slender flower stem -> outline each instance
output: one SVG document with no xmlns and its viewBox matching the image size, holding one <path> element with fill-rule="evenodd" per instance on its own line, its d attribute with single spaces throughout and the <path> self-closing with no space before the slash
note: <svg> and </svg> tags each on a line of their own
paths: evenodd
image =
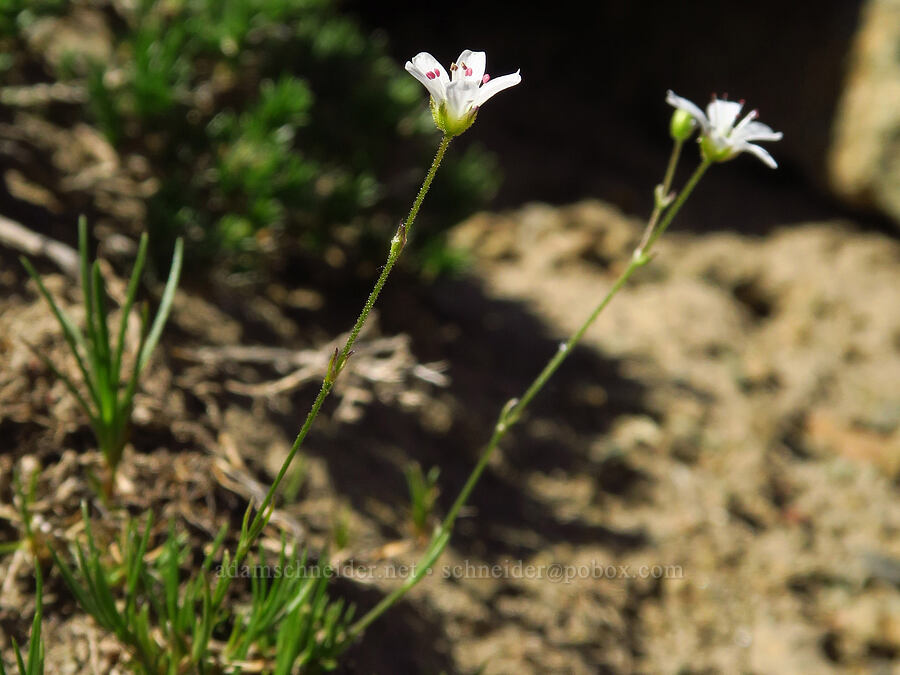
<svg viewBox="0 0 900 675">
<path fill-rule="evenodd" d="M 651 235 L 645 249 L 639 255 L 633 256 L 629 264 L 593 311 L 568 341 L 560 345 L 558 350 L 531 384 L 520 399 L 510 401 L 501 413 L 491 437 L 476 465 L 444 520 L 439 532 L 450 531 L 460 510 L 467 500 L 496 447 L 512 425 L 516 423 L 527 406 L 541 390 L 578 343 L 600 314 L 630 278 L 636 270 L 650 261 L 649 253 L 654 243 L 671 222 L 683 205 L 711 163 L 704 160 L 694 173 L 660 224 Z M 674 165 L 677 161 L 678 143 L 667 173 L 666 183 L 670 185 Z"/>
<path fill-rule="evenodd" d="M 396 589 L 356 622 L 349 631 L 349 639 L 353 639 L 419 582 L 437 560 L 448 543 L 456 518 L 476 485 L 496 448 L 508 430 L 531 400 L 540 390 L 557 369 L 599 314 L 637 268 L 642 266 L 646 261 L 632 260 L 629 265 L 588 319 L 570 339 L 558 351 L 520 399 L 510 401 L 501 413 L 488 443 L 483 450 L 477 463 L 443 521 L 434 533 L 431 542 L 422 559 L 415 567 L 415 573 L 403 585 Z"/>
<path fill-rule="evenodd" d="M 679 139 L 676 139 L 673 145 L 673 149 L 664 179 L 663 186 L 664 193 L 668 194 L 671 187 L 675 172 L 680 156 L 684 141 Z"/>
<path fill-rule="evenodd" d="M 451 532 L 442 526 L 434 534 L 428 548 L 420 561 L 412 568 L 414 572 L 403 584 L 388 595 L 349 628 L 343 642 L 348 645 L 363 633 L 369 625 L 376 620 L 424 578 L 429 572 L 444 550 L 449 540 Z"/>
<path fill-rule="evenodd" d="M 647 261 L 633 259 L 595 309 L 568 341 L 560 345 L 558 350 L 531 384 L 520 399 L 511 401 L 500 414 L 491 437 L 476 465 L 442 524 L 442 530 L 452 528 L 458 513 L 467 500 L 496 447 L 532 400 L 537 395 L 560 366 L 603 310 L 636 270 Z"/>
<path fill-rule="evenodd" d="M 675 201 L 666 213 L 662 220 L 651 236 L 644 253 L 648 253 L 653 245 L 666 230 L 672 221 L 695 188 L 699 181 L 713 162 L 705 157 L 701 163 L 691 176 L 685 186 L 681 191 Z"/>
<path fill-rule="evenodd" d="M 499 444 L 530 403 L 569 355 L 601 313 L 636 271 L 651 261 L 650 252 L 654 243 L 675 217 L 711 163 L 705 159 L 695 171 L 659 225 L 655 226 L 654 218 L 660 218 L 655 209 L 644 235 L 645 240 L 636 250 L 629 263 L 597 306 L 566 343 L 561 344 L 558 350 L 520 398 L 510 400 L 500 413 L 490 438 L 462 489 L 444 519 L 436 530 L 429 545 L 420 561 L 416 565 L 414 574 L 352 625 L 346 640 L 351 641 L 358 636 L 374 621 L 424 578 L 440 556 L 448 543 L 459 512 L 466 503 Z M 663 185 L 668 192 L 680 151 L 680 143 L 676 143 Z"/>
<path fill-rule="evenodd" d="M 271 507 L 276 493 L 290 465 L 306 437 L 324 402 L 331 390 L 338 375 L 352 353 L 352 348 L 392 270 L 403 249 L 416 217 L 449 145 L 451 137 L 446 134 L 442 139 L 428 172 L 407 216 L 392 239 L 388 258 L 367 300 L 342 349 L 332 358 L 318 394 L 276 477 L 260 505 L 251 523 L 247 528 L 248 510 L 233 562 L 240 564 L 271 515 Z M 216 601 L 224 594 L 224 590 L 216 593 Z"/>
<path fill-rule="evenodd" d="M 663 183 L 654 191 L 654 208 L 644 231 L 641 241 L 636 250 L 642 253 L 648 245 L 651 236 L 655 230 L 660 216 L 670 202 L 669 196 L 675 172 L 680 156 L 684 140 L 675 139 Z"/>
</svg>

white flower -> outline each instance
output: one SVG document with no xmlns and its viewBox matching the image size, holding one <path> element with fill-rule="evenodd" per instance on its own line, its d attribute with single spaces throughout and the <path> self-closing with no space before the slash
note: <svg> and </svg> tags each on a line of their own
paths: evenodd
<svg viewBox="0 0 900 675">
<path fill-rule="evenodd" d="M 669 90 L 665 101 L 675 108 L 686 112 L 698 122 L 701 128 L 701 150 L 707 159 L 718 162 L 730 159 L 745 151 L 752 153 L 773 169 L 778 166 L 770 154 L 762 147 L 752 141 L 778 141 L 784 135 L 780 132 L 775 132 L 768 126 L 755 120 L 758 115 L 757 111 L 753 110 L 737 123 L 737 119 L 743 107 L 743 101 L 737 102 L 720 99 L 714 96 L 705 113 L 695 104 Z"/>
<path fill-rule="evenodd" d="M 485 53 L 464 50 L 449 69 L 451 76 L 432 55 L 422 51 L 405 64 L 405 69 L 424 85 L 431 95 L 432 111 L 437 127 L 451 136 L 459 135 L 473 123 L 479 107 L 498 92 L 517 84 L 522 80 L 519 72 L 492 79 L 485 71 L 486 59 Z"/>
</svg>

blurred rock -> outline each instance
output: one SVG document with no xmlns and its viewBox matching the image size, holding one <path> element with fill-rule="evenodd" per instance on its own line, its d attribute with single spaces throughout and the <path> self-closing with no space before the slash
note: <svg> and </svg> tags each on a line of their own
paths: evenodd
<svg viewBox="0 0 900 675">
<path fill-rule="evenodd" d="M 882 211 L 900 224 L 900 48 L 900 0 L 870 0 L 866 5 L 851 54 L 846 84 L 835 121 L 834 141 L 829 156 L 829 172 L 832 186 L 841 196 L 857 205 Z"/>
<path fill-rule="evenodd" d="M 112 52 L 112 38 L 103 13 L 92 9 L 78 8 L 69 15 L 59 17 L 53 16 L 44 17 L 36 21 L 23 32 L 29 47 L 33 52 L 43 54 L 47 62 L 56 69 L 62 68 L 68 60 L 71 68 L 72 59 L 86 63 L 102 63 L 108 61 Z"/>
</svg>

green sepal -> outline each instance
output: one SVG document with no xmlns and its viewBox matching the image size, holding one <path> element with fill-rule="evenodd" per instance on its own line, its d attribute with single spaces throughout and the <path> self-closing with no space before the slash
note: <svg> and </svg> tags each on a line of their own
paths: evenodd
<svg viewBox="0 0 900 675">
<path fill-rule="evenodd" d="M 462 134 L 474 123 L 477 116 L 477 109 L 473 109 L 461 118 L 457 118 L 449 115 L 445 104 L 438 105 L 432 97 L 430 103 L 431 113 L 437 128 L 450 137 L 454 137 Z"/>
</svg>

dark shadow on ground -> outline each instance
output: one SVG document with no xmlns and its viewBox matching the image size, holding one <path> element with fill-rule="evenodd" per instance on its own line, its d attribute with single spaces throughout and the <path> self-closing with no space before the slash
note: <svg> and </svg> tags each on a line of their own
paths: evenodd
<svg viewBox="0 0 900 675">
<path fill-rule="evenodd" d="M 437 617 L 428 616 L 408 602 L 402 601 L 391 608 L 388 615 L 381 617 L 363 637 L 345 653 L 336 672 L 341 674 L 362 673 L 431 673 L 452 672 L 455 664 L 449 655 L 449 642 L 445 636 L 443 625 Z M 339 578 L 330 587 L 331 596 L 339 596 L 356 605 L 358 617 L 381 600 L 382 596 L 374 590 Z"/>
<path fill-rule="evenodd" d="M 329 430 L 327 442 L 319 433 L 311 435 L 308 451 L 326 460 L 336 491 L 346 497 L 355 508 L 365 512 L 367 500 L 374 499 L 400 511 L 408 506 L 402 465 L 397 465 L 396 448 L 425 467 L 440 466 L 440 508 L 446 511 L 470 473 L 504 403 L 523 392 L 549 357 L 558 349 L 558 337 L 549 335 L 546 327 L 522 304 L 488 298 L 473 280 L 442 281 L 429 289 L 405 283 L 401 275 L 382 298 L 381 329 L 384 333 L 407 332 L 413 336 L 413 351 L 420 361 L 446 359 L 452 384 L 438 395 L 452 398 L 453 422 L 446 434 L 429 431 L 417 416 L 386 405 L 370 404 L 362 420 L 353 426 L 336 425 Z M 562 522 L 552 516 L 546 507 L 522 490 L 522 482 L 532 472 L 559 472 L 573 476 L 597 473 L 597 463 L 589 457 L 589 440 L 605 433 L 619 415 L 652 414 L 645 405 L 642 386 L 620 374 L 620 364 L 587 348 L 577 348 L 534 402 L 522 423 L 509 434 L 502 445 L 504 468 L 499 473 L 489 466 L 470 501 L 472 517 L 463 519 L 452 543 L 460 552 L 489 557 L 533 555 L 535 547 L 509 541 L 502 533 L 512 530 L 527 531 L 530 539 L 548 544 L 563 541 L 583 543 L 594 540 L 619 552 L 646 544 L 645 535 L 636 531 L 622 532 L 574 521 Z M 638 472 L 625 469 L 614 474 L 619 477 L 601 484 L 601 490 L 620 494 L 642 478 Z M 574 394 L 587 385 L 604 389 L 608 398 L 603 406 L 588 405 Z M 529 432 L 530 423 L 536 420 L 553 428 L 552 438 L 538 437 Z M 389 528 L 381 534 L 395 537 L 402 534 Z M 308 389 L 298 400 L 315 394 Z"/>
</svg>

